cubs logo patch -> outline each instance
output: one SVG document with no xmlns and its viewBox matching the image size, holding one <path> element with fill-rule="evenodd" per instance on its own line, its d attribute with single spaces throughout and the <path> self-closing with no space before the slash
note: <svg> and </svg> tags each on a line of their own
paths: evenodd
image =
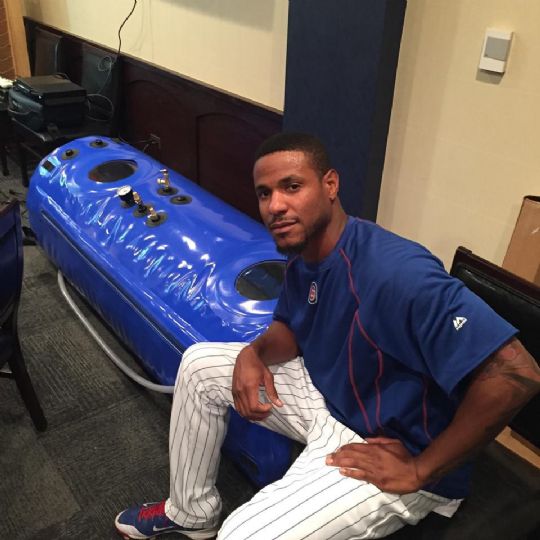
<svg viewBox="0 0 540 540">
<path fill-rule="evenodd" d="M 312 282 L 310 288 L 308 298 L 308 302 L 309 304 L 313 304 L 317 303 L 318 295 L 317 284 L 316 282 Z"/>
</svg>

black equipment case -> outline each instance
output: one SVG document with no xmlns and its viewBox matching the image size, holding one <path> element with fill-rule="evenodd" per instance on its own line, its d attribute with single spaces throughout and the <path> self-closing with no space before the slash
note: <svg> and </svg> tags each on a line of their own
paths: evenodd
<svg viewBox="0 0 540 540">
<path fill-rule="evenodd" d="M 77 127 L 83 123 L 85 115 L 86 90 L 69 80 L 58 75 L 48 75 L 23 78 L 17 78 L 9 92 L 9 114 L 20 123 L 35 131 L 45 131 L 50 128 Z"/>
</svg>

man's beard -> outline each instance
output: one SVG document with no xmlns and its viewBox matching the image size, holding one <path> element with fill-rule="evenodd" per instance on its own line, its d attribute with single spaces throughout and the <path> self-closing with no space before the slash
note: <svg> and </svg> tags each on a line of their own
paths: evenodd
<svg viewBox="0 0 540 540">
<path fill-rule="evenodd" d="M 331 220 L 330 216 L 321 215 L 315 223 L 307 230 L 303 239 L 295 244 L 284 246 L 279 246 L 275 241 L 277 251 L 281 254 L 287 256 L 299 255 L 303 253 L 309 242 L 312 239 L 323 232 Z"/>
<path fill-rule="evenodd" d="M 276 248 L 279 253 L 286 256 L 290 256 L 297 255 L 301 254 L 304 250 L 307 244 L 307 237 L 303 241 L 298 243 L 294 245 L 285 246 L 281 247 L 276 243 Z"/>
</svg>

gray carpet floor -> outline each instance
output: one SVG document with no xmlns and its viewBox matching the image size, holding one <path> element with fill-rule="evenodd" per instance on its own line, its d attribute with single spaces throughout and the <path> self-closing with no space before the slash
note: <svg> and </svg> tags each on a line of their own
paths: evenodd
<svg viewBox="0 0 540 540">
<path fill-rule="evenodd" d="M 48 421 L 48 430 L 42 434 L 35 431 L 13 381 L 0 379 L 0 540 L 117 539 L 113 521 L 116 514 L 130 504 L 164 499 L 168 492 L 168 431 L 171 397 L 148 391 L 132 382 L 113 365 L 76 318 L 59 291 L 56 271 L 39 247 L 26 245 L 24 249 L 25 264 L 22 299 L 19 311 L 19 333 L 27 367 Z M 223 497 L 225 515 L 252 496 L 256 490 L 227 459 L 223 457 L 218 484 Z M 131 367 L 142 373 L 136 362 L 86 307 L 85 312 L 107 342 Z M 0 177 L 0 196 L 4 200 L 14 197 L 24 202 L 25 191 L 18 177 Z M 28 225 L 23 202 L 23 225 Z M 168 534 L 167 538 L 181 537 Z"/>
</svg>

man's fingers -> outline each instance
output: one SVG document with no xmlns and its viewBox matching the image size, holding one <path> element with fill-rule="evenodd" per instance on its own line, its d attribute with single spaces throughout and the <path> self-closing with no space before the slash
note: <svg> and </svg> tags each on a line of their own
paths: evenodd
<svg viewBox="0 0 540 540">
<path fill-rule="evenodd" d="M 245 417 L 247 413 L 247 409 L 242 398 L 242 394 L 238 393 L 233 393 L 234 404 L 235 406 L 236 411 L 241 415 L 239 416 Z"/>
<path fill-rule="evenodd" d="M 344 445 L 337 449 L 334 453 L 334 455 L 339 454 L 346 452 L 351 453 L 368 454 L 373 451 L 374 447 L 364 443 L 351 443 Z"/>
<path fill-rule="evenodd" d="M 376 446 L 359 443 L 352 443 L 339 448 L 336 452 L 328 455 L 326 459 L 326 464 L 339 467 L 355 467 L 359 464 L 365 465 L 366 464 L 372 463 L 380 451 Z"/>
<path fill-rule="evenodd" d="M 264 420 L 269 414 L 272 408 L 272 403 L 263 403 L 259 401 L 259 390 L 258 389 L 247 391 L 245 390 L 233 392 L 233 398 L 236 411 L 243 417 L 249 420 L 256 421 Z"/>
<path fill-rule="evenodd" d="M 361 450 L 367 446 L 365 443 L 349 443 L 339 447 L 336 451 L 336 453 L 341 451 L 350 450 L 354 451 L 358 449 Z"/>
<path fill-rule="evenodd" d="M 282 407 L 283 405 L 282 401 L 280 400 L 276 389 L 274 385 L 274 381 L 272 373 L 268 370 L 266 370 L 264 376 L 264 382 L 266 394 L 271 403 L 278 407 Z"/>
<path fill-rule="evenodd" d="M 255 386 L 243 386 L 233 390 L 233 399 L 237 412 L 246 419 L 259 421 L 265 419 L 270 413 L 273 406 L 281 407 L 283 404 L 279 398 L 273 382 L 273 374 L 267 369 L 263 374 L 264 389 L 269 402 L 261 401 L 261 388 L 259 385 Z"/>
<path fill-rule="evenodd" d="M 353 468 L 348 468 L 342 467 L 339 469 L 339 473 L 344 476 L 352 478 L 359 480 L 367 480 L 367 474 L 365 470 Z"/>
<path fill-rule="evenodd" d="M 368 454 L 361 456 L 357 453 L 351 453 L 346 451 L 342 451 L 331 455 L 327 457 L 326 462 L 329 465 L 340 467 L 350 467 L 355 468 L 359 466 L 359 465 L 364 466 L 370 465 L 373 461 L 372 456 Z"/>
<path fill-rule="evenodd" d="M 366 438 L 366 442 L 369 444 L 399 444 L 402 442 L 398 439 L 394 439 L 386 437 L 372 437 L 370 438 Z"/>
<path fill-rule="evenodd" d="M 267 403 L 261 402 L 260 398 L 260 394 L 259 387 L 255 388 L 251 388 L 247 396 L 249 410 L 255 413 L 264 412 L 269 412 L 272 407 L 272 403 Z"/>
</svg>

